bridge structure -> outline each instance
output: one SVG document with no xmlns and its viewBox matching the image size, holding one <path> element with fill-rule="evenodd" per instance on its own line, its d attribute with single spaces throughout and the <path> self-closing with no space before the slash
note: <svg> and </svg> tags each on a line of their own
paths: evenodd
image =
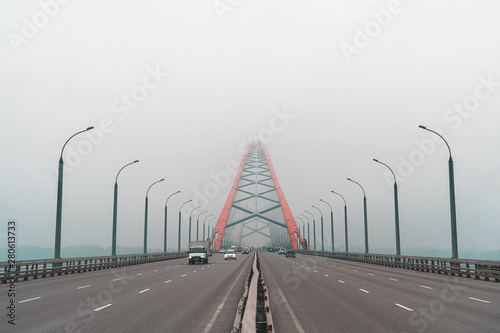
<svg viewBox="0 0 500 333">
<path fill-rule="evenodd" d="M 264 144 L 258 140 L 249 143 L 245 151 L 233 184 L 210 239 L 211 244 L 215 241 L 215 249 L 218 250 L 222 247 L 227 247 L 234 245 L 255 244 L 254 237 L 258 235 L 269 239 L 272 246 L 277 244 L 281 247 L 297 249 L 307 247 L 302 237 L 283 192 L 280 186 L 268 152 Z"/>
</svg>

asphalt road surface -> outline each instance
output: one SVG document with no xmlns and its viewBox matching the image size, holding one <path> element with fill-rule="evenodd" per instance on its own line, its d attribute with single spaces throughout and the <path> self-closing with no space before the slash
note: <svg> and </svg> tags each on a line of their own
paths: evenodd
<svg viewBox="0 0 500 333">
<path fill-rule="evenodd" d="M 107 270 L 21 282 L 17 282 L 16 305 L 16 323 L 15 327 L 7 323 L 8 285 L 0 285 L 2 320 L 0 324 L 0 332 L 169 332 L 193 332 L 202 333 L 231 331 L 238 304 L 244 290 L 244 282 L 251 264 L 250 255 L 238 254 L 238 259 L 234 261 L 224 261 L 222 254 L 215 254 L 210 259 L 208 264 L 187 265 L 188 259 L 184 258 Z"/>
<path fill-rule="evenodd" d="M 270 304 L 275 329 L 277 333 L 308 332 L 473 332 L 500 332 L 500 284 L 492 282 L 421 272 L 299 254 L 294 258 L 287 258 L 276 253 L 259 252 L 264 278 L 270 293 Z"/>
</svg>

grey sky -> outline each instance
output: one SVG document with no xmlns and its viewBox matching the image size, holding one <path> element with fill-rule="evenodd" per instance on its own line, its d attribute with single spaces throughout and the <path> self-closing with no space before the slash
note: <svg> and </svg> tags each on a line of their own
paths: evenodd
<svg viewBox="0 0 500 333">
<path fill-rule="evenodd" d="M 345 178 L 349 177 L 361 183 L 367 192 L 370 248 L 394 248 L 394 224 L 392 182 L 386 179 L 386 168 L 371 161 L 375 157 L 391 166 L 398 175 L 400 198 L 401 244 L 404 253 L 415 247 L 450 248 L 447 148 L 434 136 L 418 128 L 419 123 L 444 132 L 454 155 L 459 249 L 500 251 L 499 135 L 500 79 L 500 5 L 495 1 L 400 1 L 233 1 L 195 1 L 70 1 L 66 4 L 45 0 L 47 15 L 37 1 L 8 1 L 0 3 L 0 101 L 2 153 L 0 157 L 0 220 L 17 219 L 19 227 L 18 245 L 54 246 L 57 175 L 55 166 L 63 144 L 73 133 L 94 125 L 93 141 L 82 135 L 74 138 L 66 148 L 64 186 L 62 245 L 97 244 L 110 247 L 114 177 L 122 166 L 138 158 L 141 162 L 124 170 L 119 179 L 118 246 L 142 246 L 145 192 L 150 184 L 163 177 L 167 180 L 151 189 L 149 196 L 149 247 L 163 247 L 163 205 L 169 193 L 183 191 L 169 201 L 169 248 L 177 245 L 177 216 L 179 205 L 201 191 L 208 200 L 202 200 L 209 212 L 219 215 L 233 181 L 220 178 L 222 185 L 207 185 L 233 161 L 240 162 L 242 145 L 259 134 L 266 144 L 285 196 L 295 216 L 313 204 L 330 211 L 318 198 L 334 204 L 336 244 L 343 247 L 343 204 L 330 190 L 341 192 L 348 201 L 351 251 L 363 251 L 362 192 Z M 205 193 L 210 186 L 216 193 Z"/>
</svg>

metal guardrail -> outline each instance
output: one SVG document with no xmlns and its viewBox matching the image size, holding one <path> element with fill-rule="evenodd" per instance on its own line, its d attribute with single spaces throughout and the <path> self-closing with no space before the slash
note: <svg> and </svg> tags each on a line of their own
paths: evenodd
<svg viewBox="0 0 500 333">
<path fill-rule="evenodd" d="M 262 274 L 257 252 L 255 252 L 252 265 L 249 270 L 245 284 L 245 290 L 243 296 L 238 304 L 238 308 L 233 326 L 232 333 L 248 333 L 273 332 L 273 323 L 269 303 L 269 298 L 267 290 Z"/>
<path fill-rule="evenodd" d="M 419 271 L 448 275 L 479 279 L 489 281 L 500 282 L 500 261 L 488 260 L 452 259 L 432 257 L 406 256 L 402 256 L 381 254 L 319 251 L 301 250 L 297 250 L 296 253 L 321 256 L 331 258 L 355 261 L 373 264 Z"/>
<path fill-rule="evenodd" d="M 32 260 L 18 261 L 14 263 L 4 262 L 0 262 L 0 280 L 2 284 L 28 280 L 42 278 L 64 275 L 115 268 L 171 259 L 187 257 L 187 252 L 168 252 L 164 253 L 138 254 L 111 256 L 87 257 L 77 258 L 55 259 Z"/>
</svg>

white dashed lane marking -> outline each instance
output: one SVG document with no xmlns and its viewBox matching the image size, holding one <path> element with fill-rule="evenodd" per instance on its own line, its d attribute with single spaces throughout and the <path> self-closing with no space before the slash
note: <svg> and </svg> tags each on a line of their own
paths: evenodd
<svg viewBox="0 0 500 333">
<path fill-rule="evenodd" d="M 87 285 L 79 287 L 76 289 L 82 289 L 90 287 L 92 285 Z"/>
<path fill-rule="evenodd" d="M 480 299 L 472 297 L 468 297 L 469 299 L 485 303 L 489 303 L 488 304 L 492 302 L 489 301 Z"/>
<path fill-rule="evenodd" d="M 404 309 L 408 311 L 413 311 L 413 309 L 407 307 L 397 303 L 395 303 L 395 305 Z"/>
<path fill-rule="evenodd" d="M 95 312 L 103 309 L 108 307 L 112 305 L 113 304 L 108 304 L 106 305 L 101 307 L 93 310 Z"/>
<path fill-rule="evenodd" d="M 22 303 L 31 301 L 36 300 L 42 298 L 40 297 L 36 297 L 34 298 L 33 298 L 21 301 L 18 303 Z"/>
</svg>

